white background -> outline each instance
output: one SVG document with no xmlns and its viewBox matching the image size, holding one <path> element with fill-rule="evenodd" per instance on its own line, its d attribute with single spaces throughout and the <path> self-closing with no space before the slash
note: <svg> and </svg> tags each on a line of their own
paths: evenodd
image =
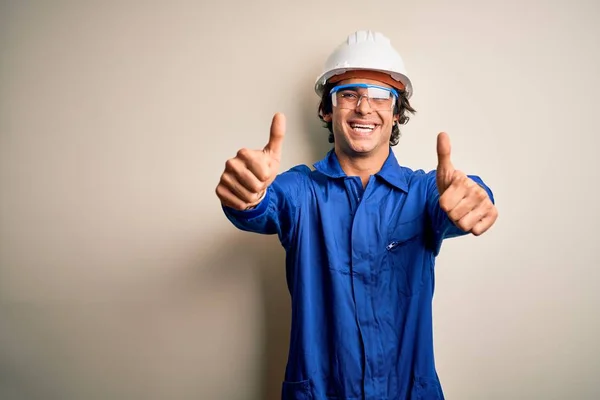
<svg viewBox="0 0 600 400">
<path fill-rule="evenodd" d="M 330 148 L 317 115 L 318 98 L 311 89 L 327 55 L 355 29 L 383 31 L 403 56 L 415 88 L 412 104 L 418 111 L 405 128 L 395 152 L 402 165 L 429 170 L 436 167 L 435 136 L 444 129 L 452 138 L 454 166 L 481 177 L 493 188 L 499 211 L 498 223 L 484 236 L 448 240 L 438 260 L 434 304 L 436 364 L 447 399 L 600 399 L 600 298 L 598 128 L 600 77 L 600 3 L 593 1 L 328 1 L 80 2 L 7 0 L 0 3 L 0 399 L 146 399 L 277 399 L 287 356 L 289 304 L 284 271 L 284 254 L 276 238 L 238 232 L 224 217 L 214 191 L 226 160 L 242 147 L 263 148 L 273 113 L 283 111 L 288 119 L 282 169 L 315 162 Z"/>
</svg>

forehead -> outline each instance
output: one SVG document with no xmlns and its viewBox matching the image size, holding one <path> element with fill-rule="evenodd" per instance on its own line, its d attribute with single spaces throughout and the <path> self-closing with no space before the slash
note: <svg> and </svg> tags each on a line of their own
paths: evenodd
<svg viewBox="0 0 600 400">
<path fill-rule="evenodd" d="M 349 84 L 355 84 L 360 83 L 371 84 L 380 86 L 388 88 L 392 88 L 391 86 L 387 84 L 377 80 L 362 78 L 352 78 L 350 79 L 343 80 L 341 81 L 336 83 L 336 86 L 339 86 Z"/>
</svg>

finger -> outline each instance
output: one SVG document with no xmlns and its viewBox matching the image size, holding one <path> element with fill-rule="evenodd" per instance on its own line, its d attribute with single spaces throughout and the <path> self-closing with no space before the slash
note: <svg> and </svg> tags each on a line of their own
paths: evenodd
<svg viewBox="0 0 600 400">
<path fill-rule="evenodd" d="M 256 193 L 265 188 L 261 180 L 266 180 L 268 177 L 269 168 L 264 166 L 267 162 L 265 155 L 262 151 L 251 150 L 243 148 L 239 150 L 235 159 L 234 158 L 233 167 L 228 171 L 235 175 L 239 182 L 243 184 L 249 191 Z"/>
<path fill-rule="evenodd" d="M 228 160 L 226 164 L 226 171 L 237 175 L 240 174 L 242 170 L 247 170 L 261 182 L 266 182 L 270 176 L 270 169 L 268 165 L 268 160 L 263 152 L 254 150 L 244 149 L 240 149 L 235 158 Z"/>
<path fill-rule="evenodd" d="M 285 133 L 286 129 L 286 120 L 284 114 L 280 113 L 276 113 L 273 118 L 270 130 L 270 136 L 268 144 L 264 148 L 265 153 L 268 153 L 277 160 L 280 161 Z"/>
<path fill-rule="evenodd" d="M 239 182 L 237 180 L 233 174 L 228 173 L 224 173 L 221 178 L 220 184 L 224 186 L 240 200 L 245 203 L 251 203 L 257 199 L 259 195 L 258 192 L 252 192 L 247 189 Z"/>
<path fill-rule="evenodd" d="M 221 201 L 222 205 L 238 210 L 243 210 L 247 208 L 247 204 L 241 200 L 224 185 L 219 184 L 216 189 L 216 193 Z"/>
<path fill-rule="evenodd" d="M 254 159 L 247 161 L 246 165 L 249 171 L 261 182 L 267 182 L 271 177 L 271 169 L 269 166 L 268 161 L 263 154 L 263 158 Z"/>
<path fill-rule="evenodd" d="M 453 172 L 454 168 L 451 161 L 451 148 L 450 139 L 447 133 L 441 132 L 437 137 L 437 146 L 438 164 L 437 171 L 444 173 Z"/>
<path fill-rule="evenodd" d="M 458 221 L 464 216 L 480 204 L 484 202 L 489 202 L 489 198 L 486 191 L 469 178 L 467 178 L 466 184 L 468 189 L 464 196 L 451 210 L 447 211 L 448 215 L 452 221 Z"/>
<path fill-rule="evenodd" d="M 440 206 L 445 212 L 449 212 L 455 208 L 462 199 L 466 197 L 469 190 L 468 178 L 464 174 L 457 171 L 453 176 L 450 185 L 440 197 L 439 202 Z"/>
<path fill-rule="evenodd" d="M 456 225 L 464 231 L 471 232 L 474 227 L 486 217 L 493 207 L 491 203 L 481 203 L 476 207 L 456 222 Z"/>
<path fill-rule="evenodd" d="M 232 173 L 236 171 L 237 170 L 246 168 L 245 160 L 243 159 L 241 155 L 245 152 L 245 149 L 241 149 L 243 150 L 240 150 L 235 158 L 228 159 L 225 164 L 225 172 L 229 172 Z"/>
<path fill-rule="evenodd" d="M 236 181 L 240 183 L 245 189 L 254 194 L 262 192 L 266 187 L 265 183 L 263 182 L 247 168 L 239 169 L 232 172 L 234 176 Z"/>
<path fill-rule="evenodd" d="M 471 196 L 467 196 L 460 199 L 456 206 L 447 212 L 449 218 L 453 221 L 458 221 L 465 216 L 470 212 L 476 208 L 479 203 Z"/>
<path fill-rule="evenodd" d="M 478 236 L 486 232 L 495 222 L 498 216 L 497 208 L 493 207 L 492 210 L 477 223 L 474 226 L 471 231 L 474 235 Z"/>
</svg>

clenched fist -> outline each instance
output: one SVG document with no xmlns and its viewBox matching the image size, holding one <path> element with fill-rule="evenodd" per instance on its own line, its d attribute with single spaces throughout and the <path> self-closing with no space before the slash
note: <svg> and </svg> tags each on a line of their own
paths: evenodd
<svg viewBox="0 0 600 400">
<path fill-rule="evenodd" d="M 279 170 L 283 141 L 285 134 L 285 116 L 278 112 L 273 118 L 271 125 L 269 143 L 261 150 L 240 149 L 234 158 L 227 160 L 223 174 L 216 189 L 216 193 L 223 205 L 239 210 L 244 210 L 254 207 L 262 200 L 267 188 L 274 180 Z"/>
<path fill-rule="evenodd" d="M 469 232 L 477 236 L 488 230 L 495 222 L 498 216 L 498 212 L 485 189 L 460 171 L 455 169 L 451 161 L 451 154 L 450 139 L 446 133 L 439 133 L 437 140 L 438 166 L 436 172 L 437 187 L 440 195 L 439 202 L 440 206 L 447 214 L 452 222 L 464 231 Z"/>
</svg>

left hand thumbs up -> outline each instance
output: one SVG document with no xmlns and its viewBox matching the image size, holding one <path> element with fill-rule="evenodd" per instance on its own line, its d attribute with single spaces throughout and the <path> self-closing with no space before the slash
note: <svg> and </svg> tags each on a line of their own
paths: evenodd
<svg viewBox="0 0 600 400">
<path fill-rule="evenodd" d="M 439 202 L 441 208 L 446 212 L 453 223 L 464 231 L 479 235 L 483 233 L 493 225 L 498 215 L 496 208 L 489 197 L 487 191 L 473 180 L 460 171 L 455 169 L 451 160 L 451 148 L 449 136 L 443 132 L 437 136 L 437 146 L 438 164 L 436 170 L 436 180 L 438 191 L 440 195 Z"/>
</svg>

